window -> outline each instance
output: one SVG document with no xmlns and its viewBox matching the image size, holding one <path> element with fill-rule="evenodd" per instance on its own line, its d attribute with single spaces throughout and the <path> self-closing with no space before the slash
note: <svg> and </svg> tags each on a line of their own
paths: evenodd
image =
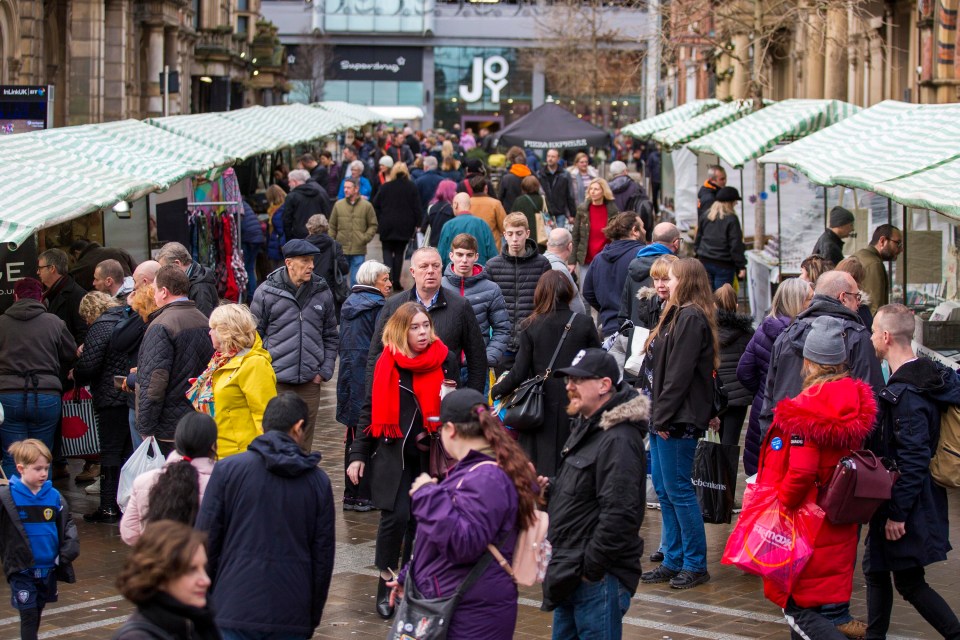
<svg viewBox="0 0 960 640">
<path fill-rule="evenodd" d="M 244 34 L 249 33 L 249 24 L 250 20 L 249 16 L 239 16 L 237 19 L 237 33 Z"/>
<path fill-rule="evenodd" d="M 244 12 L 249 11 L 249 0 L 237 0 L 237 11 Z"/>
</svg>

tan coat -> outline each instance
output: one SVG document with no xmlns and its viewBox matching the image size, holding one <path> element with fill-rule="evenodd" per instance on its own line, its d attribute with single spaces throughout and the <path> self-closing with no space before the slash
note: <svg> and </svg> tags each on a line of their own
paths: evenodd
<svg viewBox="0 0 960 640">
<path fill-rule="evenodd" d="M 490 228 L 498 251 L 503 247 L 501 243 L 504 230 L 504 220 L 507 214 L 501 202 L 497 199 L 489 196 L 481 195 L 476 195 L 470 198 L 470 212 L 475 216 L 485 221 Z"/>
<path fill-rule="evenodd" d="M 345 197 L 334 204 L 329 221 L 329 235 L 341 244 L 345 255 L 365 255 L 367 246 L 376 234 L 378 229 L 378 223 L 375 211 L 370 202 L 360 197 L 353 205 Z"/>
</svg>

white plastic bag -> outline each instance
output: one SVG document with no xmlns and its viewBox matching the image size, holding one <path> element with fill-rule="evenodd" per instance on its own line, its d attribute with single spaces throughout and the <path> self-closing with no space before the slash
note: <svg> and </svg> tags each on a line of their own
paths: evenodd
<svg viewBox="0 0 960 640">
<path fill-rule="evenodd" d="M 124 510 L 131 496 L 135 479 L 140 475 L 153 469 L 162 469 L 165 463 L 165 459 L 154 437 L 150 436 L 143 441 L 141 445 L 137 448 L 123 466 L 121 471 L 117 499 L 120 509 Z"/>
</svg>

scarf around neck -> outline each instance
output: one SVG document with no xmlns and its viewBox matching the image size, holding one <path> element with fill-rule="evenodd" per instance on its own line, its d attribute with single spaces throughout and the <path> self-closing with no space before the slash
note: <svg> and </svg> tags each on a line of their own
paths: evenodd
<svg viewBox="0 0 960 640">
<path fill-rule="evenodd" d="M 191 386 L 186 393 L 186 397 L 198 412 L 215 417 L 215 411 L 213 393 L 213 374 L 237 354 L 235 353 L 223 353 L 216 351 L 211 358 L 205 370 L 196 378 L 191 380 Z"/>
<path fill-rule="evenodd" d="M 384 437 L 398 439 L 404 437 L 400 423 L 400 376 L 398 367 L 411 371 L 413 375 L 413 392 L 418 403 L 424 428 L 431 433 L 437 429 L 428 422 L 427 418 L 439 415 L 440 403 L 440 391 L 444 377 L 442 366 L 449 352 L 448 347 L 438 338 L 423 352 L 412 358 L 390 347 L 385 347 L 375 366 L 372 394 L 373 399 L 371 424 L 367 428 L 367 433 L 376 438 Z"/>
</svg>

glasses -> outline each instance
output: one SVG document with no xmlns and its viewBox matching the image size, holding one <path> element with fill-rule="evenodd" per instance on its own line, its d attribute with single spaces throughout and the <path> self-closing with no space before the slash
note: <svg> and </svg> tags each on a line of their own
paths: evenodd
<svg viewBox="0 0 960 640">
<path fill-rule="evenodd" d="M 847 295 L 854 296 L 857 301 L 860 302 L 862 301 L 862 292 L 856 291 L 858 292 L 848 292 L 844 291 L 841 295 Z"/>
<path fill-rule="evenodd" d="M 586 381 L 598 379 L 593 377 L 591 377 L 565 376 L 564 381 L 565 379 L 565 384 L 569 385 L 570 384 L 579 385 Z"/>
<path fill-rule="evenodd" d="M 47 268 L 53 268 L 53 265 L 38 265 L 37 270 L 38 273 Z"/>
<path fill-rule="evenodd" d="M 890 243 L 895 244 L 898 248 L 902 248 L 903 243 L 903 239 L 897 240 L 888 239 Z"/>
</svg>

